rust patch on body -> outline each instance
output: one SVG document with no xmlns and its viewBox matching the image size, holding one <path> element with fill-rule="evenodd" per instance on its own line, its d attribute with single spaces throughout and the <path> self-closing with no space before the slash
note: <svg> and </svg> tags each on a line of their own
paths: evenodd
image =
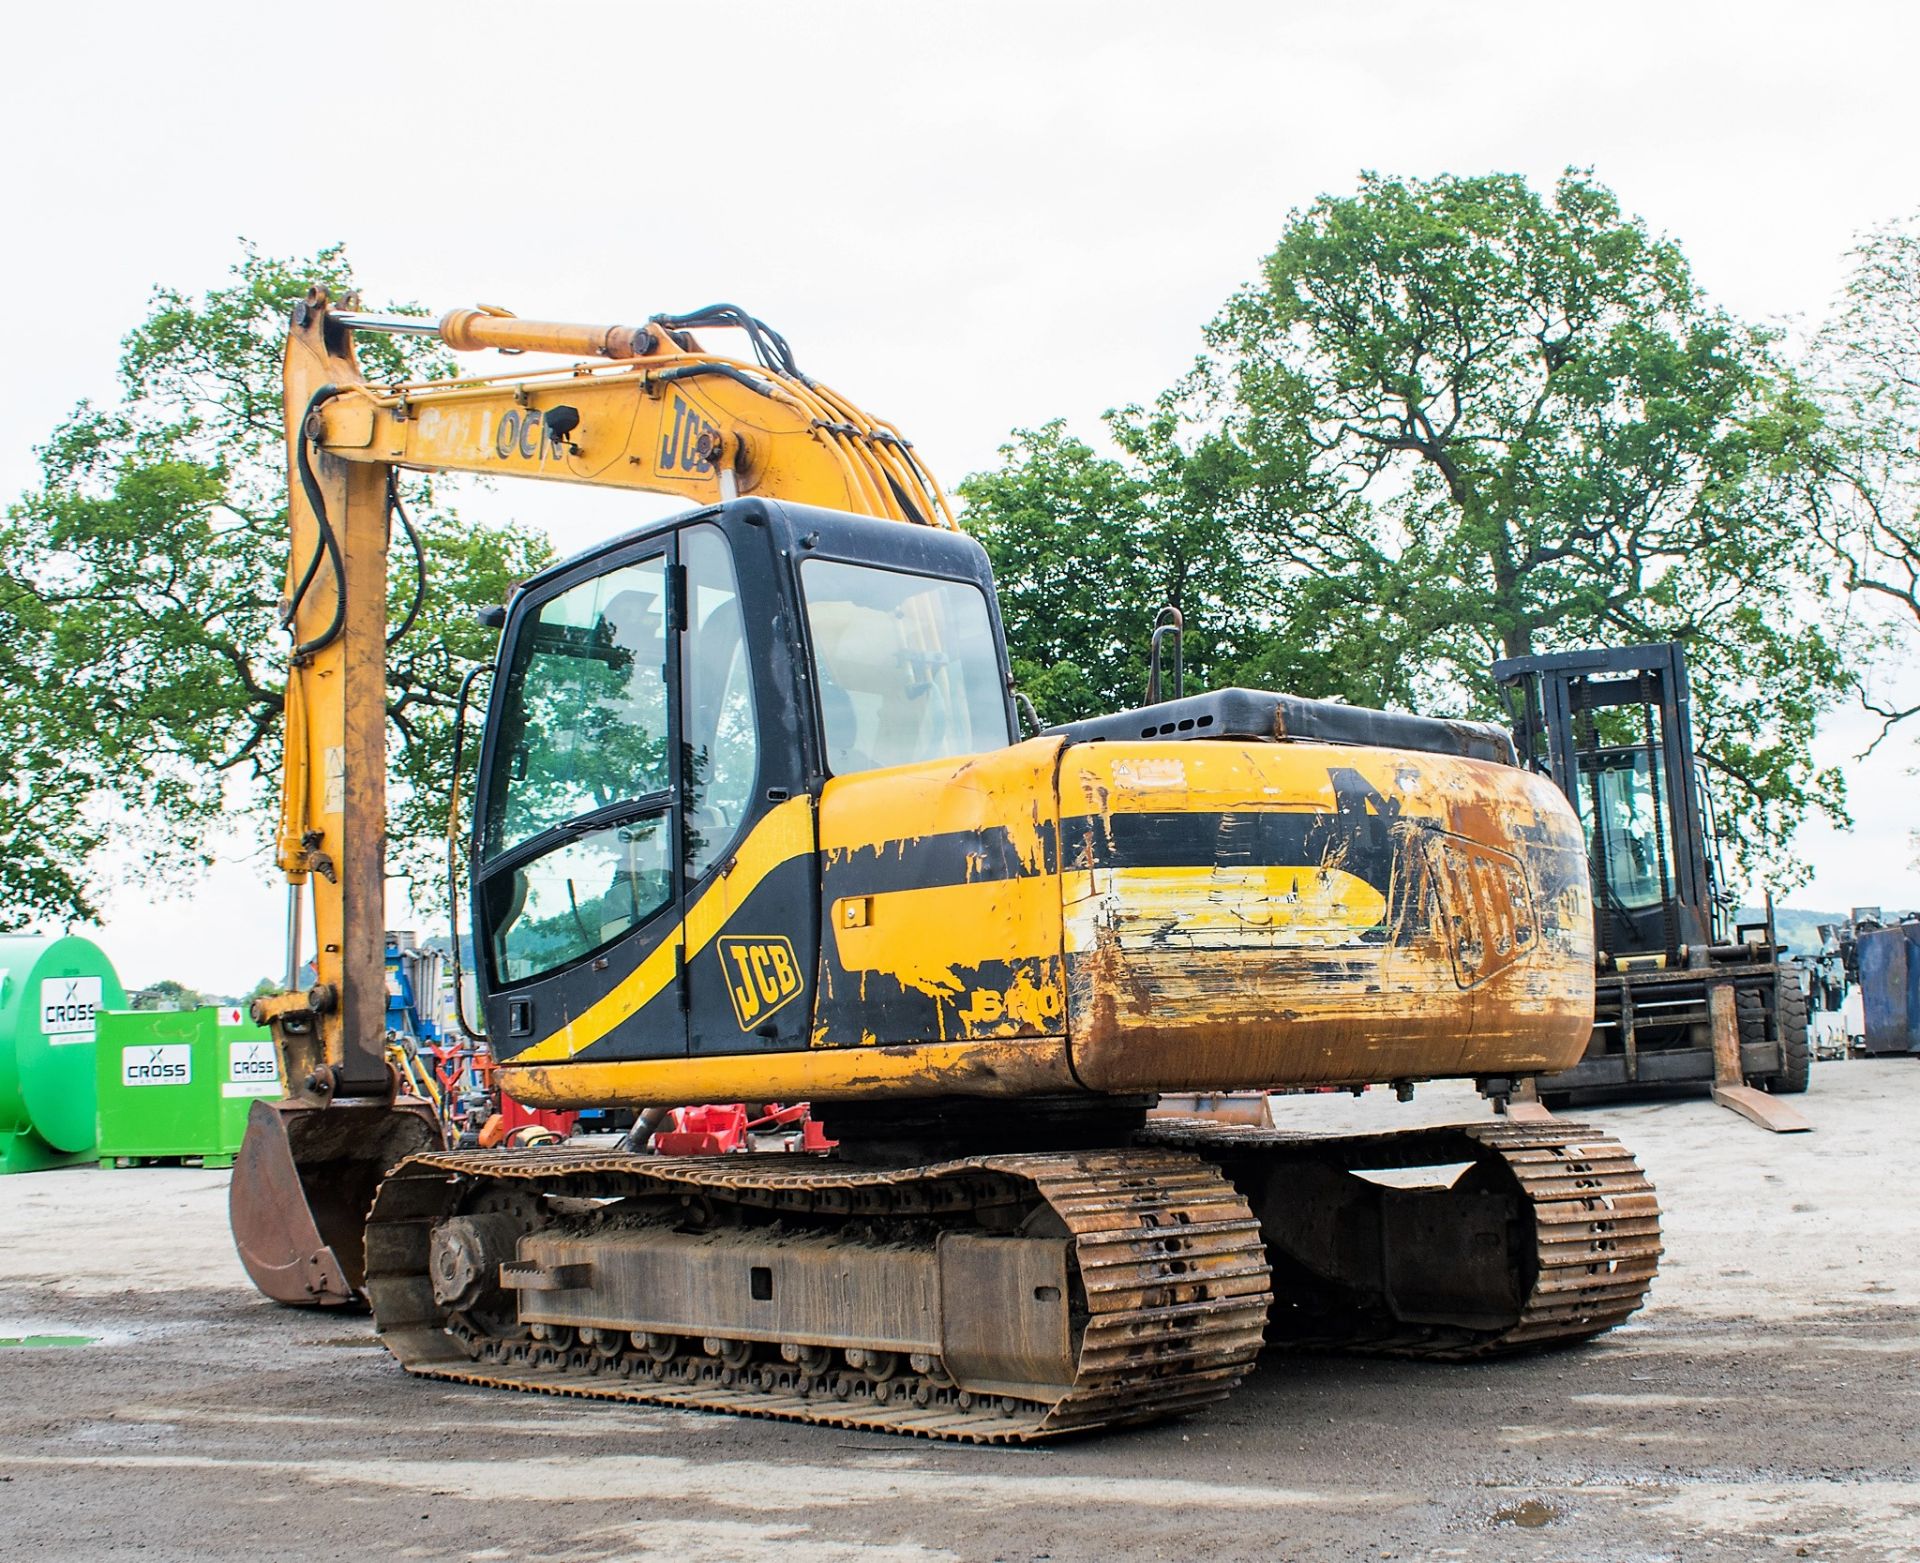
<svg viewBox="0 0 1920 1563">
<path fill-rule="evenodd" d="M 1142 757 L 1114 752 L 1167 746 L 1114 744 L 1068 751 L 1062 771 L 1087 770 L 1071 787 L 1104 803 L 1102 817 L 1087 822 L 1063 888 L 1071 1051 L 1076 1074 L 1096 1090 L 1197 1089 L 1354 1083 L 1553 1069 L 1577 1058 L 1591 1024 L 1592 955 L 1584 855 L 1576 822 L 1561 797 L 1519 769 L 1446 756 L 1299 743 L 1271 746 L 1220 744 L 1184 770 L 1183 818 L 1164 819 L 1162 790 L 1124 787 L 1122 777 L 1155 774 Z M 1062 820 L 1063 846 L 1071 849 L 1075 820 Z"/>
</svg>

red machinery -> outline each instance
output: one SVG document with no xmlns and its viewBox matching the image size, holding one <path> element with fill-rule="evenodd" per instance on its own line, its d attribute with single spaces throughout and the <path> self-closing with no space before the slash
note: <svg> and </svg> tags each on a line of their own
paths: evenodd
<svg viewBox="0 0 1920 1563">
<path fill-rule="evenodd" d="M 673 1109 L 653 1136 L 648 1147 L 657 1154 L 669 1156 L 709 1155 L 744 1151 L 783 1150 L 824 1153 L 834 1145 L 810 1114 L 807 1102 L 785 1106 L 776 1103 L 754 1104 L 755 1117 L 746 1103 L 711 1104 Z"/>
</svg>

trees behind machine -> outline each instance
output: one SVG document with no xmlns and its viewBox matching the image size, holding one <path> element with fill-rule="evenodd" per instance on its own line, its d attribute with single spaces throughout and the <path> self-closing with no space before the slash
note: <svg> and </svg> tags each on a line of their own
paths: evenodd
<svg viewBox="0 0 1920 1563">
<path fill-rule="evenodd" d="M 1653 235 L 1590 176 L 1571 171 L 1546 195 L 1512 175 L 1408 181 L 1367 175 L 1353 195 L 1326 196 L 1292 215 L 1257 279 L 1230 298 L 1206 331 L 1204 357 L 1153 404 L 1108 415 L 1118 457 L 1103 457 L 1058 424 L 1018 434 L 999 469 L 963 483 L 968 525 L 994 555 L 1019 670 L 1047 716 L 1058 720 L 1139 698 L 1145 629 L 1163 600 L 1185 614 L 1188 662 L 1204 684 L 1235 682 L 1421 709 L 1496 714 L 1488 670 L 1495 658 L 1588 643 L 1683 640 L 1696 672 L 1700 750 L 1748 850 L 1777 849 L 1807 809 L 1842 810 L 1840 779 L 1817 768 L 1809 748 L 1817 712 L 1846 688 L 1851 669 L 1825 609 L 1829 560 L 1812 538 L 1830 474 L 1822 422 L 1767 331 L 1739 322 L 1705 298 L 1676 243 Z"/>
<path fill-rule="evenodd" d="M 1840 474 L 1820 533 L 1840 567 L 1845 587 L 1884 611 L 1891 668 L 1911 670 L 1920 662 L 1920 481 L 1920 216 L 1885 226 L 1864 236 L 1853 252 L 1851 274 L 1841 302 L 1815 342 L 1814 363 Z M 1891 678 L 1868 685 L 1865 704 L 1890 728 L 1920 714 L 1920 688 Z"/>
<path fill-rule="evenodd" d="M 280 360 L 288 310 L 315 280 L 350 291 L 349 265 L 338 247 L 301 262 L 268 258 L 248 247 L 227 282 L 199 297 L 156 289 L 146 318 L 124 339 L 116 403 L 75 408 L 39 449 L 43 478 L 0 522 L 0 738 L 13 773 L 0 790 L 0 927 L 89 916 L 102 871 L 182 877 L 204 864 L 208 844 L 240 816 L 271 832 L 271 780 L 278 766 L 285 643 L 278 626 L 287 532 Z M 467 667 L 491 653 L 491 633 L 472 621 L 472 604 L 501 602 L 508 583 L 542 564 L 551 552 L 543 537 L 515 528 L 462 529 L 422 485 L 408 500 L 428 561 L 416 625 L 389 653 L 388 682 L 398 782 L 392 831 L 398 868 L 427 866 L 445 818 L 451 703 Z M 384 377 L 422 375 L 446 364 L 410 339 L 383 337 L 364 345 L 371 372 Z M 416 578 L 397 539 L 395 626 L 411 605 Z"/>
<path fill-rule="evenodd" d="M 1137 703 L 1146 680 L 1147 628 L 1167 601 L 1184 611 L 1189 688 L 1239 683 L 1373 705 L 1497 715 L 1488 669 L 1495 657 L 1603 641 L 1682 640 L 1695 673 L 1697 747 L 1746 854 L 1775 853 L 1809 809 L 1844 817 L 1839 779 L 1815 766 L 1809 742 L 1819 711 L 1861 682 L 1889 716 L 1912 713 L 1913 692 L 1865 676 L 1872 647 L 1842 634 L 1844 596 L 1869 593 L 1918 636 L 1916 486 L 1920 481 L 1920 236 L 1897 226 L 1862 241 L 1850 294 L 1817 343 L 1809 392 L 1770 333 L 1738 321 L 1705 299 L 1676 243 L 1653 235 L 1590 176 L 1571 172 L 1545 195 L 1512 175 L 1409 181 L 1374 176 L 1291 215 L 1257 279 L 1224 304 L 1194 369 L 1152 404 L 1109 415 L 1107 452 L 1058 422 L 1016 433 L 999 466 L 966 479 L 967 524 L 994 556 L 1019 685 L 1055 722 Z M 228 281 L 199 297 L 163 288 L 125 342 L 116 402 L 76 408 L 41 445 L 42 479 L 0 522 L 0 736 L 12 773 L 0 790 L 0 927 L 91 914 L 102 867 L 193 871 L 223 819 L 238 809 L 269 830 L 256 780 L 274 769 L 280 719 L 277 610 L 284 561 L 279 346 L 287 310 L 312 281 L 350 291 L 347 258 L 336 248 L 302 261 L 245 253 Z M 406 489 L 429 557 L 424 610 L 389 662 L 395 738 L 394 857 L 430 900 L 450 762 L 452 693 L 491 637 L 466 614 L 544 561 L 548 545 L 530 530 L 460 527 L 424 484 Z M 385 336 L 364 344 L 375 379 L 445 369 L 417 339 Z M 396 622 L 411 602 L 413 575 L 398 546 Z"/>
</svg>

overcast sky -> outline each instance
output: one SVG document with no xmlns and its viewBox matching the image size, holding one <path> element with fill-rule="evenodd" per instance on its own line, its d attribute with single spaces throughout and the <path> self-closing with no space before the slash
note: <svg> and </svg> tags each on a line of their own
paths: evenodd
<svg viewBox="0 0 1920 1563">
<path fill-rule="evenodd" d="M 4 122 L 5 312 L 15 370 L 0 380 L 0 493 L 33 481 L 32 446 L 78 398 L 111 396 L 118 343 L 157 282 L 195 291 L 221 280 L 243 234 L 271 253 L 301 256 L 343 239 L 369 296 L 412 298 L 437 310 L 481 300 L 549 318 L 625 321 L 720 300 L 742 303 L 786 333 L 804 366 L 904 428 L 947 484 L 988 463 L 1011 429 L 1061 415 L 1089 435 L 1106 407 L 1151 397 L 1191 362 L 1203 323 L 1277 239 L 1288 211 L 1371 170 L 1415 176 L 1517 170 L 1545 187 L 1567 165 L 1589 166 L 1656 229 L 1680 240 L 1707 290 L 1749 319 L 1817 320 L 1837 289 L 1855 233 L 1916 210 L 1912 70 L 1920 29 L 1908 5 L 1636 4 L 1044 4 L 337 4 L 318 9 L 176 0 L 165 6 L 35 6 L 11 19 Z M 212 989 L 243 987 L 280 967 L 282 892 L 266 855 L 226 862 L 183 902 L 115 894 L 101 941 L 130 982 L 170 975 Z M 1807 830 L 1801 845 L 1819 871 L 1796 905 L 1920 904 L 1910 851 L 1915 740 L 1901 739 L 1852 772 L 1856 831 Z M 531 485 L 501 500 L 577 547 L 627 512 Z M 1829 762 L 1848 760 L 1872 731 L 1851 721 L 1822 743 Z"/>
</svg>

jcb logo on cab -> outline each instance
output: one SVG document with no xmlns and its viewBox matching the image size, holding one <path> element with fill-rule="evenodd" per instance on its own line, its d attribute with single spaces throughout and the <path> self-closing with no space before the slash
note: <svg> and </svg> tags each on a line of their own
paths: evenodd
<svg viewBox="0 0 1920 1563">
<path fill-rule="evenodd" d="M 748 1031 L 802 992 L 803 983 L 792 946 L 784 936 L 727 936 L 717 940 L 718 954 L 740 1029 Z"/>
</svg>

